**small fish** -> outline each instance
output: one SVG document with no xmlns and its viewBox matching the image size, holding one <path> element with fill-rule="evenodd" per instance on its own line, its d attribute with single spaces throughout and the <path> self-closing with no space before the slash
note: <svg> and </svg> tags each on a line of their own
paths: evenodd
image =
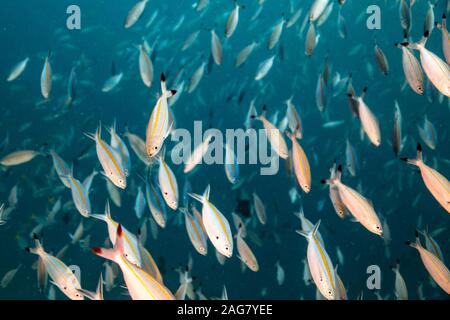
<svg viewBox="0 0 450 320">
<path fill-rule="evenodd" d="M 394 126 L 392 136 L 392 144 L 395 155 L 398 157 L 401 152 L 403 147 L 402 132 L 402 118 L 400 110 L 400 108 L 397 101 L 395 101 L 394 118 Z"/>
<path fill-rule="evenodd" d="M 437 142 L 437 133 L 435 128 L 433 124 L 428 119 L 426 115 L 425 115 L 423 127 L 417 126 L 420 137 L 430 149 L 435 150 Z"/>
<path fill-rule="evenodd" d="M 278 42 L 279 42 L 283 29 L 284 25 L 286 21 L 283 17 L 281 20 L 281 21 L 274 26 L 270 35 L 267 47 L 270 50 L 275 47 Z"/>
<path fill-rule="evenodd" d="M 186 230 L 189 238 L 196 251 L 200 254 L 206 256 L 208 251 L 207 250 L 207 237 L 206 232 L 202 223 L 200 214 L 191 214 L 187 208 L 180 208 L 180 211 L 184 214 Z"/>
<path fill-rule="evenodd" d="M 379 46 L 375 37 L 375 42 L 374 51 L 376 59 L 376 61 L 381 72 L 386 76 L 388 75 L 389 71 L 389 64 L 386 56 L 382 49 Z"/>
<path fill-rule="evenodd" d="M 269 58 L 261 62 L 258 67 L 257 70 L 255 78 L 256 81 L 258 81 L 264 78 L 268 73 L 271 69 L 273 65 L 274 60 L 276 55 L 274 55 Z"/>
<path fill-rule="evenodd" d="M 168 166 L 164 160 L 164 151 L 163 154 L 159 156 L 159 160 L 158 181 L 160 190 L 163 197 L 167 205 L 173 210 L 177 210 L 179 201 L 178 183 L 174 174 L 170 167 Z"/>
<path fill-rule="evenodd" d="M 226 174 L 228 180 L 231 184 L 235 184 L 238 182 L 239 178 L 239 163 L 234 151 L 233 150 L 229 142 L 227 142 L 225 146 L 225 161 L 224 165 Z"/>
<path fill-rule="evenodd" d="M 341 181 L 342 166 L 339 164 L 336 174 L 332 179 L 326 180 L 321 180 L 322 184 L 328 184 L 336 187 L 343 204 L 358 222 L 362 224 L 366 229 L 375 234 L 382 236 L 383 232 L 381 222 L 374 209 L 370 201 L 355 190 L 343 184 Z"/>
<path fill-rule="evenodd" d="M 35 158 L 36 156 L 43 155 L 42 153 L 37 151 L 31 150 L 22 150 L 20 151 L 16 151 L 9 154 L 0 159 L 0 164 L 7 167 L 12 166 L 20 165 L 28 162 Z"/>
<path fill-rule="evenodd" d="M 11 82 L 17 79 L 25 70 L 28 64 L 29 60 L 29 59 L 27 56 L 26 58 L 15 65 L 11 70 L 7 78 L 7 82 Z"/>
<path fill-rule="evenodd" d="M 285 278 L 285 272 L 278 259 L 277 262 L 275 263 L 276 271 L 276 275 L 277 283 L 280 287 L 281 286 L 284 284 Z"/>
<path fill-rule="evenodd" d="M 323 245 L 316 236 L 316 234 L 320 224 L 320 219 L 311 231 L 307 232 L 301 231 L 295 231 L 299 234 L 303 236 L 308 240 L 307 257 L 309 269 L 312 277 L 317 288 L 323 296 L 329 300 L 335 300 L 337 293 L 335 271 L 332 263 Z"/>
<path fill-rule="evenodd" d="M 421 64 L 428 78 L 435 87 L 445 96 L 450 97 L 450 68 L 447 63 L 440 58 L 432 52 L 425 48 L 425 46 L 430 34 L 427 30 L 420 41 L 416 43 L 403 42 L 402 45 L 415 50 L 419 51 L 420 55 Z"/>
<path fill-rule="evenodd" d="M 381 136 L 379 124 L 377 117 L 374 115 L 368 106 L 363 100 L 366 92 L 367 92 L 367 87 L 365 87 L 361 96 L 357 97 L 350 94 L 348 96 L 358 102 L 358 115 L 361 121 L 362 126 L 370 141 L 377 147 L 381 144 Z"/>
<path fill-rule="evenodd" d="M 448 294 L 450 294 L 450 273 L 449 269 L 445 266 L 441 260 L 432 253 L 426 249 L 421 245 L 418 232 L 416 230 L 416 240 L 414 243 L 407 241 L 406 244 L 414 248 L 419 252 L 422 262 L 429 274 L 436 283 Z"/>
<path fill-rule="evenodd" d="M 146 136 L 146 146 L 147 154 L 150 158 L 156 156 L 160 151 L 165 140 L 169 134 L 171 130 L 171 126 L 169 110 L 167 99 L 177 93 L 173 90 L 166 90 L 166 79 L 164 73 L 161 73 L 161 78 L 160 76 L 162 94 L 152 111 L 150 118 L 147 125 Z"/>
<path fill-rule="evenodd" d="M 208 185 L 203 195 L 188 193 L 191 197 L 202 203 L 202 221 L 208 236 L 210 240 L 219 253 L 228 258 L 232 257 L 233 249 L 233 239 L 232 237 L 229 223 L 225 216 L 209 201 L 210 186 Z"/>
<path fill-rule="evenodd" d="M 44 65 L 41 74 L 40 85 L 41 89 L 41 93 L 44 98 L 44 99 L 48 99 L 50 95 L 52 88 L 52 70 L 49 59 L 50 59 L 51 52 L 50 50 L 45 60 Z"/>
<path fill-rule="evenodd" d="M 425 185 L 430 192 L 434 197 L 449 214 L 450 212 L 450 182 L 441 174 L 435 170 L 424 163 L 422 156 L 422 148 L 419 142 L 417 145 L 417 155 L 415 159 L 403 158 L 399 158 L 408 163 L 416 166 L 420 169 L 421 175 Z"/>
<path fill-rule="evenodd" d="M 158 188 L 156 188 L 152 182 L 146 181 L 146 198 L 147 204 L 152 216 L 155 221 L 161 228 L 165 228 L 166 224 L 166 208 L 164 199 L 161 194 Z"/>
<path fill-rule="evenodd" d="M 21 267 L 23 265 L 19 264 L 17 267 L 5 273 L 2 279 L 0 284 L 2 288 L 6 288 L 14 278 L 18 271 Z"/>
<path fill-rule="evenodd" d="M 217 65 L 221 65 L 222 59 L 222 45 L 219 38 L 213 29 L 212 31 L 211 29 L 211 52 L 214 59 L 214 61 Z"/>
<path fill-rule="evenodd" d="M 140 219 L 142 218 L 146 204 L 146 200 L 142 191 L 142 189 L 140 185 L 138 188 L 138 192 L 136 196 L 134 208 L 135 213 L 137 218 Z"/>
<path fill-rule="evenodd" d="M 238 67 L 245 63 L 253 51 L 257 46 L 257 42 L 253 42 L 251 43 L 242 49 L 236 57 L 235 64 L 236 67 Z"/>
<path fill-rule="evenodd" d="M 230 38 L 233 34 L 235 31 L 239 21 L 239 12 L 240 6 L 236 3 L 234 8 L 231 12 L 228 18 L 225 31 L 225 37 Z"/>
<path fill-rule="evenodd" d="M 108 178 L 114 185 L 121 189 L 125 189 L 127 185 L 125 171 L 122 158 L 120 154 L 113 148 L 104 141 L 101 137 L 101 123 L 97 129 L 95 134 L 86 133 L 85 135 L 96 143 L 96 150 L 98 159 L 103 169 L 102 174 Z"/>
<path fill-rule="evenodd" d="M 402 62 L 404 74 L 407 81 L 412 90 L 418 94 L 423 96 L 424 90 L 424 77 L 422 68 L 419 62 L 409 48 L 396 44 L 396 46 L 402 48 Z"/>
<path fill-rule="evenodd" d="M 73 300 L 82 300 L 85 298 L 77 290 L 81 288 L 79 281 L 72 270 L 59 259 L 56 257 L 49 254 L 45 251 L 38 238 L 35 235 L 35 248 L 25 248 L 29 252 L 38 255 L 42 259 L 42 263 L 45 265 L 45 269 L 48 274 L 52 280 L 52 284 L 59 288 L 66 296 Z"/>
<path fill-rule="evenodd" d="M 288 155 L 288 150 L 286 142 L 283 136 L 277 127 L 276 127 L 265 117 L 266 111 L 266 107 L 264 104 L 262 114 L 258 116 L 253 116 L 253 118 L 258 120 L 262 122 L 265 132 L 266 136 L 269 141 L 271 145 L 273 150 L 283 159 L 287 159 Z"/>
<path fill-rule="evenodd" d="M 307 33 L 306 40 L 305 49 L 305 53 L 308 57 L 312 56 L 312 55 L 317 44 L 317 37 L 314 24 L 312 23 L 310 23 Z"/>
<path fill-rule="evenodd" d="M 311 189 L 311 172 L 309 162 L 307 157 L 303 149 L 299 143 L 296 138 L 297 134 L 295 133 L 291 133 L 287 132 L 288 137 L 291 139 L 292 145 L 292 158 L 295 175 L 299 186 L 300 186 L 305 193 L 309 193 Z"/>
<path fill-rule="evenodd" d="M 138 46 L 139 52 L 139 67 L 141 78 L 143 82 L 147 87 L 151 87 L 153 79 L 153 64 L 144 48 L 142 44 Z"/>
<path fill-rule="evenodd" d="M 238 253 L 238 257 L 248 268 L 254 272 L 258 272 L 259 270 L 259 265 L 257 260 L 254 254 L 248 245 L 242 237 L 240 233 L 240 231 L 238 231 L 236 238 L 237 247 Z"/>
<path fill-rule="evenodd" d="M 131 28 L 139 19 L 143 13 L 145 9 L 146 5 L 149 0 L 142 0 L 138 2 L 130 9 L 130 10 L 124 22 L 124 28 Z"/>
<path fill-rule="evenodd" d="M 253 197 L 253 207 L 255 211 L 257 217 L 259 221 L 262 225 L 265 225 L 267 223 L 267 219 L 266 210 L 264 205 L 262 201 L 258 195 L 257 195 L 254 191 L 252 195 Z"/>
</svg>

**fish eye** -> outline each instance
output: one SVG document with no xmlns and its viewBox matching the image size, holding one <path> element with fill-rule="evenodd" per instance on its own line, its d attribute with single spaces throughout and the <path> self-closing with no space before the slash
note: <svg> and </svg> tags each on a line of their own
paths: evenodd
<svg viewBox="0 0 450 320">
<path fill-rule="evenodd" d="M 225 247 L 225 250 L 228 251 L 230 249 L 227 247 Z"/>
<path fill-rule="evenodd" d="M 216 236 L 217 241 L 219 238 L 219 236 Z"/>
<path fill-rule="evenodd" d="M 329 295 L 332 295 L 332 291 L 330 289 L 328 292 Z"/>
<path fill-rule="evenodd" d="M 157 150 L 158 148 L 158 146 L 155 146 L 154 149 Z"/>
</svg>

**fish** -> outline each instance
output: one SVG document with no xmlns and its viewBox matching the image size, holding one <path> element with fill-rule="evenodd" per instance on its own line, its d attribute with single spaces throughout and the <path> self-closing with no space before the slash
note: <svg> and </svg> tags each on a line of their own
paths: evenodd
<svg viewBox="0 0 450 320">
<path fill-rule="evenodd" d="M 334 300 L 336 297 L 337 288 L 336 287 L 336 280 L 334 268 L 330 258 L 329 257 L 324 246 L 319 241 L 316 236 L 317 231 L 320 225 L 320 219 L 311 231 L 307 232 L 297 230 L 296 232 L 306 238 L 308 242 L 307 255 L 308 266 L 313 280 L 317 288 L 324 297 L 329 300 Z"/>
<path fill-rule="evenodd" d="M 424 71 L 431 83 L 445 96 L 450 97 L 450 68 L 446 62 L 445 62 L 435 54 L 429 50 L 425 48 L 426 43 L 429 37 L 429 31 L 425 31 L 424 35 L 420 41 L 416 43 L 403 42 L 402 45 L 408 48 L 419 51 L 421 64 Z"/>
<path fill-rule="evenodd" d="M 156 188 L 154 184 L 146 180 L 146 201 L 151 214 L 156 223 L 162 228 L 165 228 L 167 219 L 166 214 L 166 208 L 164 199 L 161 194 L 158 188 Z"/>
<path fill-rule="evenodd" d="M 233 237 L 232 237 L 229 223 L 225 216 L 217 209 L 215 205 L 211 203 L 209 199 L 210 189 L 210 185 L 208 185 L 202 195 L 191 193 L 188 195 L 201 203 L 202 203 L 202 222 L 208 236 L 208 237 L 218 252 L 229 259 L 233 253 Z"/>
<path fill-rule="evenodd" d="M 415 56 L 409 48 L 396 44 L 396 46 L 402 49 L 402 64 L 405 77 L 411 89 L 419 95 L 423 95 L 424 91 L 424 76 L 422 68 L 419 62 Z"/>
<path fill-rule="evenodd" d="M 81 215 L 86 218 L 89 218 L 91 213 L 91 204 L 89 198 L 89 189 L 84 185 L 78 180 L 73 177 L 73 172 L 71 172 L 65 177 L 69 180 L 72 197 L 74 203 L 76 208 Z"/>
<path fill-rule="evenodd" d="M 242 237 L 239 231 L 238 232 L 236 236 L 236 244 L 238 252 L 238 257 L 250 270 L 254 272 L 258 272 L 259 270 L 259 265 L 257 260 L 254 254 L 248 245 Z"/>
<path fill-rule="evenodd" d="M 110 146 L 119 154 L 123 164 L 125 176 L 128 177 L 130 173 L 131 169 L 131 161 L 130 154 L 128 148 L 122 139 L 117 133 L 116 128 L 116 122 L 114 119 L 113 125 L 107 130 L 110 134 L 111 139 L 110 140 Z"/>
<path fill-rule="evenodd" d="M 257 44 L 256 42 L 252 42 L 241 50 L 236 57 L 235 62 L 235 67 L 239 67 L 246 62 L 249 57 L 257 46 Z"/>
<path fill-rule="evenodd" d="M 12 269 L 5 273 L 1 280 L 0 285 L 3 289 L 7 288 L 10 283 L 14 278 L 19 270 L 21 268 L 22 264 L 19 264 L 16 268 Z"/>
<path fill-rule="evenodd" d="M 313 22 L 317 20 L 324 12 L 327 6 L 328 6 L 329 0 L 314 0 L 314 1 L 310 9 L 309 16 L 309 21 Z"/>
<path fill-rule="evenodd" d="M 38 255 L 42 262 L 45 266 L 45 269 L 49 276 L 52 280 L 52 284 L 62 291 L 66 296 L 72 300 L 84 300 L 84 297 L 77 290 L 81 288 L 79 281 L 72 270 L 58 258 L 47 253 L 44 249 L 39 239 L 38 239 L 36 235 L 34 236 L 35 244 L 35 248 L 25 248 L 29 252 Z"/>
<path fill-rule="evenodd" d="M 50 64 L 50 60 L 51 52 L 50 50 L 45 60 L 44 65 L 41 73 L 40 84 L 41 89 L 41 93 L 44 99 L 49 99 L 52 88 L 52 69 Z"/>
<path fill-rule="evenodd" d="M 259 221 L 262 225 L 265 225 L 267 222 L 267 216 L 265 207 L 262 201 L 258 195 L 254 192 L 252 193 L 253 199 L 253 207 L 255 211 L 257 217 Z"/>
<path fill-rule="evenodd" d="M 399 270 L 399 263 L 397 263 L 396 267 L 391 267 L 392 271 L 395 273 L 395 294 L 397 298 L 397 300 L 408 300 L 408 292 L 406 284 L 404 279 Z"/>
<path fill-rule="evenodd" d="M 206 256 L 208 252 L 207 241 L 207 237 L 206 232 L 202 223 L 201 216 L 196 214 L 191 214 L 187 208 L 180 208 L 180 211 L 184 214 L 186 230 L 189 238 L 196 251 L 200 254 Z"/>
<path fill-rule="evenodd" d="M 164 160 L 164 150 L 163 154 L 159 156 L 158 161 L 159 159 L 158 179 L 159 187 L 161 191 L 162 196 L 166 203 L 172 210 L 178 210 L 179 199 L 178 184 L 175 176 L 171 168 L 167 164 Z"/>
<path fill-rule="evenodd" d="M 261 62 L 258 67 L 257 70 L 255 77 L 255 80 L 258 81 L 262 80 L 268 74 L 271 69 L 273 65 L 274 60 L 276 56 L 275 54 L 267 59 Z"/>
<path fill-rule="evenodd" d="M 443 264 L 444 263 L 432 253 L 424 248 L 421 244 L 418 231 L 416 231 L 416 241 L 414 242 L 407 241 L 406 244 L 411 247 L 418 251 L 424 266 L 433 280 L 438 284 L 438 286 L 448 294 L 450 294 L 450 272 L 448 268 Z"/>
<path fill-rule="evenodd" d="M 379 46 L 375 37 L 375 42 L 374 51 L 377 64 L 381 72 L 386 76 L 389 74 L 389 64 L 386 56 L 382 49 Z"/>
<path fill-rule="evenodd" d="M 125 239 L 123 231 L 119 223 L 117 226 L 117 231 L 115 236 L 116 242 L 113 249 L 108 249 L 97 247 L 92 248 L 93 253 L 104 258 L 115 262 L 121 269 L 129 294 L 133 300 L 175 300 L 174 296 L 169 289 L 159 282 L 138 266 L 130 262 L 127 258 L 125 252 Z"/>
<path fill-rule="evenodd" d="M 0 165 L 7 167 L 20 165 L 28 162 L 32 160 L 37 156 L 43 155 L 43 153 L 39 151 L 31 150 L 22 150 L 18 151 L 15 151 L 5 156 L 0 159 Z"/>
<path fill-rule="evenodd" d="M 211 52 L 214 59 L 215 64 L 217 65 L 221 65 L 222 61 L 222 45 L 220 40 L 214 30 L 211 30 Z"/>
<path fill-rule="evenodd" d="M 306 37 L 305 50 L 305 54 L 309 57 L 311 57 L 317 44 L 317 37 L 315 27 L 313 23 L 310 23 L 307 33 Z"/>
<path fill-rule="evenodd" d="M 144 45 L 140 45 L 138 46 L 139 54 L 139 67 L 141 78 L 145 86 L 150 87 L 151 87 L 153 79 L 153 64 L 143 46 Z"/>
<path fill-rule="evenodd" d="M 202 142 L 195 147 L 193 151 L 185 161 L 185 165 L 183 171 L 186 174 L 192 171 L 198 164 L 202 163 L 204 155 L 208 152 L 209 144 L 211 140 L 214 137 L 211 135 L 207 135 L 202 141 Z"/>
<path fill-rule="evenodd" d="M 402 131 L 402 118 L 400 109 L 399 105 L 397 101 L 395 101 L 394 114 L 394 125 L 392 135 L 392 143 L 394 154 L 395 154 L 397 158 L 401 152 L 403 148 Z"/>
<path fill-rule="evenodd" d="M 196 89 L 200 82 L 203 77 L 206 65 L 206 62 L 202 62 L 202 63 L 196 70 L 190 79 L 188 89 L 188 93 L 191 93 Z"/>
<path fill-rule="evenodd" d="M 441 29 L 442 37 L 442 48 L 445 59 L 448 65 L 450 62 L 450 46 L 449 35 L 446 24 L 446 16 L 445 12 L 442 16 L 442 20 L 441 24 L 437 23 L 437 27 L 440 31 Z"/>
<path fill-rule="evenodd" d="M 286 22 L 286 21 L 283 17 L 273 28 L 269 38 L 267 48 L 270 50 L 274 48 L 276 46 L 280 39 L 283 29 L 284 25 Z"/>
<path fill-rule="evenodd" d="M 266 136 L 269 141 L 271 145 L 273 150 L 283 159 L 287 159 L 288 155 L 288 150 L 286 142 L 284 138 L 279 129 L 274 126 L 265 116 L 266 112 L 266 107 L 264 104 L 262 114 L 258 116 L 253 116 L 251 117 L 262 122 L 265 132 Z"/>
<path fill-rule="evenodd" d="M 11 82 L 15 80 L 20 77 L 20 75 L 24 72 L 27 67 L 28 63 L 30 59 L 31 58 L 27 57 L 26 58 L 17 63 L 11 70 L 6 80 L 6 81 Z"/>
<path fill-rule="evenodd" d="M 377 235 L 381 236 L 383 235 L 382 224 L 371 203 L 371 202 L 355 190 L 350 187 L 345 185 L 341 182 L 342 166 L 339 165 L 336 173 L 332 179 L 324 180 L 321 181 L 322 184 L 328 184 L 337 188 L 340 198 L 347 209 L 359 223 L 360 223 L 369 231 Z"/>
<path fill-rule="evenodd" d="M 144 212 L 146 204 L 146 200 L 142 191 L 142 189 L 140 185 L 138 188 L 138 192 L 136 196 L 134 208 L 135 213 L 137 218 L 140 219 L 143 217 Z"/>
<path fill-rule="evenodd" d="M 415 159 L 405 158 L 406 157 L 399 158 L 403 161 L 407 163 L 418 167 L 425 185 L 430 192 L 433 196 L 448 213 L 450 213 L 450 182 L 444 176 L 434 169 L 424 163 L 422 153 L 422 147 L 420 143 L 417 143 L 417 154 Z"/>
<path fill-rule="evenodd" d="M 130 9 L 123 25 L 126 29 L 130 28 L 139 20 L 142 15 L 149 0 L 142 0 L 138 2 Z"/>
<path fill-rule="evenodd" d="M 281 265 L 278 259 L 276 263 L 275 262 L 276 271 L 276 275 L 277 283 L 280 287 L 281 286 L 284 284 L 285 280 L 285 273 L 284 269 Z"/>
<path fill-rule="evenodd" d="M 437 133 L 435 128 L 431 121 L 430 122 L 425 114 L 423 127 L 417 126 L 420 138 L 424 141 L 424 142 L 430 149 L 435 150 L 437 142 Z"/>
<path fill-rule="evenodd" d="M 226 38 L 230 38 L 232 36 L 236 29 L 239 21 L 239 11 L 240 7 L 236 2 L 233 10 L 231 11 L 229 16 L 227 22 L 225 30 L 225 36 Z"/>
<path fill-rule="evenodd" d="M 295 175 L 297 180 L 298 184 L 305 193 L 309 193 L 311 190 L 311 173 L 309 161 L 303 149 L 299 143 L 296 138 L 297 134 L 295 133 L 285 132 L 291 140 L 292 144 L 292 158 Z"/>
<path fill-rule="evenodd" d="M 239 179 L 239 163 L 235 153 L 232 147 L 228 141 L 225 146 L 225 161 L 224 165 L 226 176 L 229 182 L 234 185 L 234 184 L 238 183 Z"/>
<path fill-rule="evenodd" d="M 361 121 L 362 126 L 364 131 L 367 135 L 372 144 L 376 146 L 376 147 L 380 146 L 381 142 L 381 136 L 379 123 L 377 118 L 372 112 L 368 106 L 363 100 L 366 92 L 367 92 L 367 87 L 364 87 L 362 95 L 358 97 L 356 97 L 349 92 L 349 96 L 358 103 L 358 115 Z"/>
<path fill-rule="evenodd" d="M 125 189 L 127 185 L 126 176 L 122 158 L 120 154 L 113 148 L 104 141 L 101 137 L 101 123 L 97 129 L 95 134 L 85 133 L 86 136 L 95 142 L 96 146 L 97 157 L 101 165 L 103 170 L 102 174 L 106 177 L 117 187 L 121 189 Z"/>
<path fill-rule="evenodd" d="M 162 148 L 164 142 L 171 130 L 171 126 L 168 103 L 167 104 L 167 99 L 177 92 L 173 90 L 168 91 L 166 88 L 166 79 L 163 72 L 160 77 L 162 94 L 152 111 L 150 118 L 147 125 L 146 134 L 146 141 L 145 139 L 147 155 L 151 158 L 155 156 L 159 153 Z"/>
</svg>

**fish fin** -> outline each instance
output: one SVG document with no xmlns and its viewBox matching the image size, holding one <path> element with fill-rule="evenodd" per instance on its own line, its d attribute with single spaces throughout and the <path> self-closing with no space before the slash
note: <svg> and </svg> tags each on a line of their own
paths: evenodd
<svg viewBox="0 0 450 320">
<path fill-rule="evenodd" d="M 207 200 L 209 200 L 210 190 L 210 185 L 208 184 L 203 194 L 203 198 Z"/>
<path fill-rule="evenodd" d="M 116 241 L 113 249 L 108 249 L 97 247 L 92 248 L 92 252 L 96 254 L 97 255 L 109 260 L 115 261 L 117 255 L 123 255 L 124 253 L 124 240 L 122 227 L 119 223 L 117 229 Z"/>
<path fill-rule="evenodd" d="M 422 149 L 422 147 L 420 143 L 417 143 L 417 147 L 416 148 L 417 152 L 416 159 L 405 158 L 401 158 L 399 159 L 406 162 L 406 163 L 418 166 L 419 164 L 419 163 L 423 162 Z"/>
<path fill-rule="evenodd" d="M 315 225 L 311 233 L 314 237 L 317 232 L 321 222 L 320 218 Z"/>
<path fill-rule="evenodd" d="M 296 234 L 297 233 L 302 236 L 303 236 L 307 239 L 309 239 L 310 235 L 310 234 L 302 230 L 296 230 Z"/>
<path fill-rule="evenodd" d="M 201 195 L 192 193 L 188 193 L 189 196 L 202 203 L 203 203 L 204 197 Z"/>
</svg>

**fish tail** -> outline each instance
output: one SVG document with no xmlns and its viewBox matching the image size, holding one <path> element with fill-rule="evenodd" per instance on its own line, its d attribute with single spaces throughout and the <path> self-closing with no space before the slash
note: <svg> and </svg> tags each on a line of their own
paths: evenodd
<svg viewBox="0 0 450 320">
<path fill-rule="evenodd" d="M 210 190 L 210 185 L 208 184 L 203 194 L 203 198 L 207 200 L 209 200 Z"/>
<path fill-rule="evenodd" d="M 423 162 L 422 149 L 421 144 L 419 143 L 417 143 L 417 149 L 416 147 L 417 153 L 416 157 L 415 159 L 405 158 L 400 158 L 401 160 L 406 162 L 406 163 L 418 166 L 419 164 Z"/>
<path fill-rule="evenodd" d="M 36 234 L 33 234 L 33 237 L 35 241 L 35 246 L 36 247 L 32 248 L 29 247 L 25 249 L 27 251 L 34 254 L 39 255 L 44 252 L 44 250 L 41 242 Z"/>
<path fill-rule="evenodd" d="M 124 252 L 124 241 L 123 232 L 122 228 L 120 224 L 118 224 L 117 231 L 116 241 L 113 249 L 107 249 L 99 247 L 96 247 L 92 248 L 92 252 L 97 255 L 109 260 L 115 261 L 115 260 L 118 255 L 122 255 Z"/>
<path fill-rule="evenodd" d="M 422 247 L 419 236 L 419 232 L 417 229 L 415 232 L 415 242 L 407 241 L 406 240 L 405 244 L 413 248 L 418 249 Z"/>
</svg>

